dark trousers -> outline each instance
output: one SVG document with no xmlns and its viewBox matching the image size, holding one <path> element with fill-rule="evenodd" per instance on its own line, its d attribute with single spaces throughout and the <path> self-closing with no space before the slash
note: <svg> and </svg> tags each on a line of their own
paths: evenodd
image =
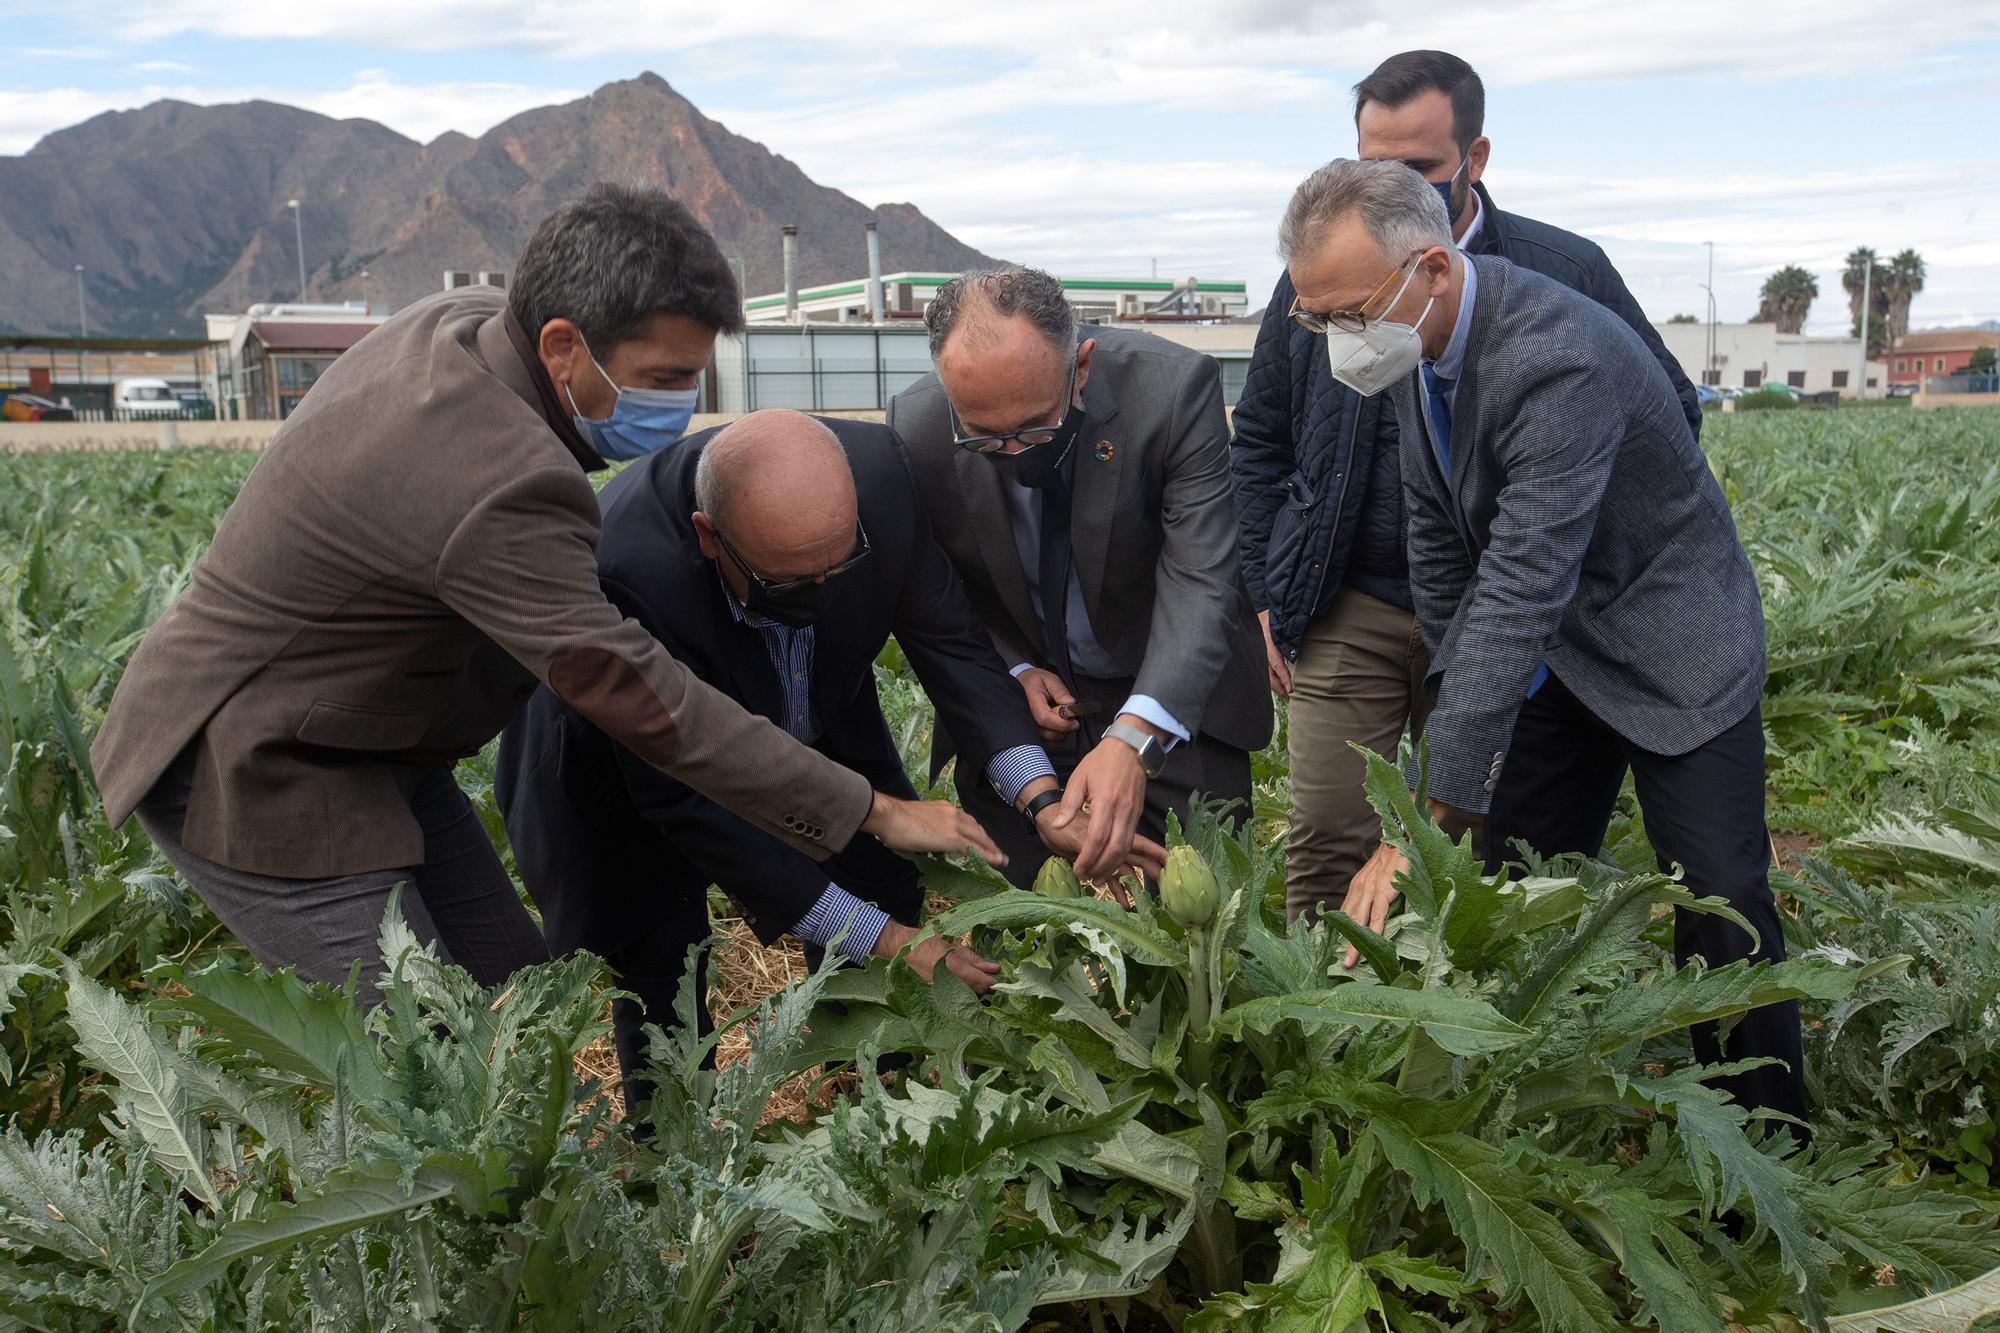
<svg viewBox="0 0 2000 1333">
<path fill-rule="evenodd" d="M 651 1082 L 643 1074 L 649 1063 L 649 1041 L 643 1030 L 648 1023 L 670 1028 L 678 1022 L 675 1001 L 685 973 L 689 948 L 704 943 L 712 932 L 705 885 L 699 890 L 669 889 L 658 913 L 631 942 L 597 949 L 611 967 L 617 986 L 638 998 L 617 998 L 613 1004 L 614 1041 L 624 1082 L 629 1120 L 637 1123 L 636 1111 L 650 1098 Z M 914 866 L 870 836 L 859 835 L 841 852 L 821 864 L 828 880 L 882 909 L 898 922 L 915 927 L 921 921 L 922 889 Z M 685 861 L 681 852 L 649 825 L 634 829 L 631 864 L 657 866 Z M 714 1028 L 708 1007 L 708 956 L 703 954 L 698 964 L 696 1022 L 704 1036 Z M 825 951 L 810 943 L 806 948 L 808 963 L 817 968 Z"/>
<path fill-rule="evenodd" d="M 1199 793 L 1215 801 L 1240 800 L 1231 817 L 1237 820 L 1248 817 L 1252 786 L 1249 753 L 1197 732 L 1192 741 L 1179 743 L 1169 753 L 1161 775 L 1149 782 L 1138 831 L 1157 841 L 1164 841 L 1166 815 L 1170 810 L 1185 822 L 1193 794 Z M 969 772 L 962 760 L 953 777 L 962 808 L 973 814 L 1009 858 L 1003 873 L 1018 888 L 1029 889 L 1049 854 L 1031 823 L 995 793 L 985 774 Z M 1101 738 L 1103 731 L 1132 692 L 1132 679 L 1107 679 L 1079 676 L 1074 693 L 1079 701 L 1099 706 L 1066 741 L 1046 748 L 1059 775 L 1064 781 Z"/>
<path fill-rule="evenodd" d="M 415 775 L 409 806 L 424 833 L 424 861 L 418 865 L 317 879 L 266 876 L 222 865 L 190 852 L 182 842 L 193 750 L 169 768 L 138 808 L 138 819 L 152 841 L 262 966 L 273 969 L 292 965 L 305 980 L 340 984 L 356 960 L 362 960 L 358 995 L 365 1005 L 379 1002 L 379 929 L 393 889 L 402 884 L 401 914 L 420 940 L 439 942 L 444 958 L 467 969 L 482 986 L 497 986 L 519 968 L 549 959 L 548 947 L 500 861 L 475 811 L 447 767 Z"/>
<path fill-rule="evenodd" d="M 1544 856 L 1599 853 L 1626 769 L 1631 769 L 1645 827 L 1663 872 L 1681 864 L 1691 893 L 1724 899 L 1756 929 L 1756 947 L 1739 926 L 1717 916 L 1677 911 L 1673 936 L 1677 963 L 1699 956 L 1713 968 L 1744 959 L 1781 961 L 1785 956 L 1781 925 L 1768 879 L 1769 840 L 1765 817 L 1764 738 L 1759 707 L 1714 738 L 1686 754 L 1669 756 L 1644 751 L 1615 734 L 1552 675 L 1520 713 L 1485 826 L 1488 872 L 1498 872 L 1517 839 Z M 1746 1107 L 1771 1109 L 1805 1119 L 1801 1020 L 1796 1002 L 1786 1001 L 1743 1015 L 1725 1043 L 1717 1043 L 1714 1024 L 1698 1025 L 1691 1033 L 1695 1055 L 1703 1064 L 1769 1056 L 1785 1061 L 1716 1082 Z"/>
</svg>

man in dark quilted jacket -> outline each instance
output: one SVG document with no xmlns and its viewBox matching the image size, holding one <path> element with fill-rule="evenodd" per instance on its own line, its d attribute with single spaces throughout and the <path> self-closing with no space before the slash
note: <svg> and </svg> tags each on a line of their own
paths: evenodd
<svg viewBox="0 0 2000 1333">
<path fill-rule="evenodd" d="M 1365 398 L 1334 380 L 1325 342 L 1291 319 L 1295 290 L 1282 274 L 1267 308 L 1234 422 L 1233 468 L 1242 523 L 1241 567 L 1265 630 L 1270 688 L 1288 701 L 1293 796 L 1287 870 L 1287 909 L 1294 918 L 1319 904 L 1340 908 L 1352 887 L 1393 873 L 1363 789 L 1363 762 L 1349 742 L 1392 755 L 1404 734 L 1420 737 L 1429 705 L 1424 682 L 1430 661 L 1412 610 L 1396 420 L 1384 396 Z M 1498 209 L 1480 182 L 1492 148 L 1483 131 L 1484 86 L 1468 63 L 1443 51 L 1411 51 L 1390 58 L 1354 87 L 1359 157 L 1402 161 L 1431 181 L 1445 200 L 1457 245 L 1468 254 L 1493 254 L 1552 278 L 1606 305 L 1629 324 L 1663 365 L 1699 438 L 1700 412 L 1694 390 L 1598 245 L 1572 233 Z"/>
</svg>

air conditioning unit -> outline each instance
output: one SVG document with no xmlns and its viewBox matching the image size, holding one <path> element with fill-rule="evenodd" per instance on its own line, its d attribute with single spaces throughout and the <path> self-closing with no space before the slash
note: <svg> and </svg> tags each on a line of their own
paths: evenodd
<svg viewBox="0 0 2000 1333">
<path fill-rule="evenodd" d="M 446 270 L 443 274 L 443 289 L 447 291 L 474 285 L 475 277 L 472 271 Z"/>
<path fill-rule="evenodd" d="M 504 289 L 507 285 L 507 273 L 503 271 L 479 271 L 478 280 L 479 285 L 489 286 Z"/>
</svg>

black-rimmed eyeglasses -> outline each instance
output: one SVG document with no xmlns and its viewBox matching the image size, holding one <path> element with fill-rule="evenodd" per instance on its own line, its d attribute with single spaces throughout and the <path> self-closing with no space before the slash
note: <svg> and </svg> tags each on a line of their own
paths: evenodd
<svg viewBox="0 0 2000 1333">
<path fill-rule="evenodd" d="M 1017 441 L 1025 447 L 1032 447 L 1048 443 L 1060 437 L 1071 413 L 1075 408 L 1073 400 L 1077 363 L 1074 354 L 1071 359 L 1062 399 L 1062 412 L 1055 423 L 1027 428 L 1003 434 L 974 436 L 965 436 L 960 433 L 962 426 L 955 409 L 947 402 L 956 446 L 972 452 L 984 454 L 1000 451 L 1011 441 Z"/>
<path fill-rule="evenodd" d="M 781 595 L 812 583 L 848 572 L 861 563 L 870 553 L 871 547 L 864 528 L 857 521 L 855 546 L 850 554 L 840 562 L 815 574 L 780 580 L 770 579 L 756 571 L 740 554 L 718 527 L 714 529 L 717 541 L 753 584 L 765 595 Z"/>
</svg>

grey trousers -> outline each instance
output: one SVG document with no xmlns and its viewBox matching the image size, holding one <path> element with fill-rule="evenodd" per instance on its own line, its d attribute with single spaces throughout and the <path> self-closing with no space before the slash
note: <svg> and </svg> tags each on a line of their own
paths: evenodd
<svg viewBox="0 0 2000 1333">
<path fill-rule="evenodd" d="M 293 967 L 304 980 L 343 984 L 355 960 L 362 960 L 358 994 L 365 1005 L 379 1002 L 379 929 L 393 889 L 402 884 L 401 914 L 420 940 L 438 942 L 445 957 L 470 971 L 482 985 L 497 985 L 521 967 L 549 959 L 547 945 L 505 871 L 474 810 L 446 767 L 426 771 L 417 781 L 409 803 L 425 834 L 425 859 L 420 865 L 318 879 L 269 877 L 218 864 L 189 851 L 182 842 L 192 750 L 165 772 L 136 814 L 148 836 L 223 922 L 265 968 Z"/>
<path fill-rule="evenodd" d="M 1138 832 L 1162 842 L 1169 810 L 1185 821 L 1193 794 L 1199 793 L 1215 801 L 1241 801 L 1228 817 L 1238 821 L 1248 817 L 1252 787 L 1249 753 L 1197 732 L 1192 741 L 1172 747 L 1160 776 L 1148 782 Z M 1029 889 L 1049 854 L 1033 827 L 1017 810 L 1001 801 L 983 774 L 970 773 L 961 759 L 953 777 L 962 807 L 977 818 L 1010 859 L 1003 873 L 1017 888 Z M 1074 690 L 1078 700 L 1099 706 L 1065 742 L 1046 747 L 1059 776 L 1065 780 L 1101 738 L 1102 731 L 1132 692 L 1132 679 L 1110 680 L 1079 676 Z"/>
</svg>

